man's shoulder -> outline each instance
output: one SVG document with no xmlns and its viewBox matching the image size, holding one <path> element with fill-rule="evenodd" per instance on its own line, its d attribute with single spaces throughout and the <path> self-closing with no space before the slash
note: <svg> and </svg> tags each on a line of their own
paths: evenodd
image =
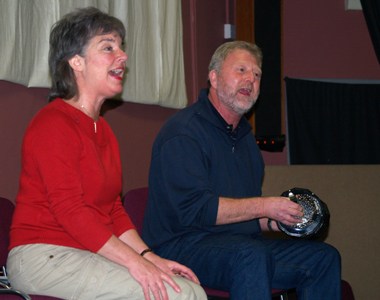
<svg viewBox="0 0 380 300">
<path fill-rule="evenodd" d="M 198 104 L 194 104 L 177 112 L 164 124 L 156 138 L 155 143 L 156 146 L 162 145 L 171 140 L 176 139 L 182 139 L 183 142 L 187 141 L 197 141 L 202 144 L 204 144 L 208 138 L 209 134 L 209 130 L 207 125 L 207 121 L 202 114 L 199 113 L 199 109 Z"/>
<path fill-rule="evenodd" d="M 200 112 L 199 103 L 195 103 L 177 112 L 172 116 L 171 116 L 168 120 L 164 125 L 163 129 L 168 128 L 175 131 L 191 130 L 191 129 L 199 120 Z"/>
</svg>

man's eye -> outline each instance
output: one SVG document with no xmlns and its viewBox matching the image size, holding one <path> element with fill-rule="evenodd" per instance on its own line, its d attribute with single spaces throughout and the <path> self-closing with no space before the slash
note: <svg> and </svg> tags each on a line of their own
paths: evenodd
<svg viewBox="0 0 380 300">
<path fill-rule="evenodd" d="M 108 46 L 103 49 L 107 51 L 112 51 L 113 49 L 113 47 L 112 46 Z"/>
</svg>

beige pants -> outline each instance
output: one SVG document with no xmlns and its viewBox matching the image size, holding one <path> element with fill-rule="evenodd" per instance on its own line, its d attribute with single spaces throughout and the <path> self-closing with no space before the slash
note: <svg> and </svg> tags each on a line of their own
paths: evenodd
<svg viewBox="0 0 380 300">
<path fill-rule="evenodd" d="M 55 296 L 64 299 L 78 299 L 82 300 L 99 299 L 140 299 L 144 299 L 143 291 L 140 285 L 130 274 L 126 268 L 114 263 L 99 255 L 87 251 L 66 247 L 44 244 L 31 244 L 13 248 L 8 257 L 7 268 L 9 279 L 13 287 L 29 294 L 34 294 Z M 186 279 L 179 277 L 173 277 L 181 289 L 181 293 L 176 293 L 170 286 L 166 285 L 168 293 L 170 299 L 208 299 L 200 286 Z M 150 299 L 154 299 L 153 294 Z"/>
</svg>

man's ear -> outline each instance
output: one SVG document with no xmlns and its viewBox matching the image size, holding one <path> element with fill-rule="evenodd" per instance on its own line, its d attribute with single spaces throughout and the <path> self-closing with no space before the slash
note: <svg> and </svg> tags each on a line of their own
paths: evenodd
<svg viewBox="0 0 380 300">
<path fill-rule="evenodd" d="M 217 74 L 216 70 L 211 70 L 209 73 L 209 81 L 211 86 L 215 88 L 216 88 L 217 84 Z"/>
<path fill-rule="evenodd" d="M 84 63 L 83 57 L 77 54 L 68 60 L 68 62 L 71 67 L 74 71 L 81 71 L 83 67 L 83 61 Z"/>
</svg>

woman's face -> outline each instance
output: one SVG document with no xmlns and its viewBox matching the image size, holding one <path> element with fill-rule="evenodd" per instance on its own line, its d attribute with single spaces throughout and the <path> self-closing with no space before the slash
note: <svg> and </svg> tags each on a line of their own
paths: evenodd
<svg viewBox="0 0 380 300">
<path fill-rule="evenodd" d="M 77 74 L 77 79 L 80 95 L 86 94 L 96 98 L 110 98 L 121 92 L 123 87 L 123 77 L 125 73 L 126 63 L 128 57 L 122 48 L 122 42 L 118 34 L 114 33 L 109 33 L 111 34 L 98 35 L 90 39 L 86 47 L 84 56 L 81 57 L 83 66 Z"/>
</svg>

